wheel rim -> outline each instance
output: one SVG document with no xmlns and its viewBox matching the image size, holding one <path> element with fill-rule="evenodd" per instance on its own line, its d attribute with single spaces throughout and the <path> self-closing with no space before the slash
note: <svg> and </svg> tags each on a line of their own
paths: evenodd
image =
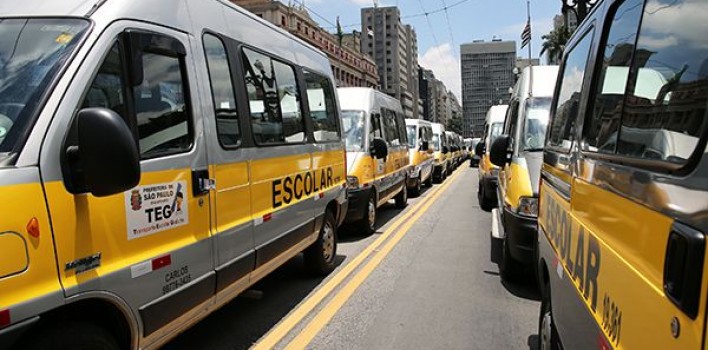
<svg viewBox="0 0 708 350">
<path fill-rule="evenodd" d="M 541 334 L 539 335 L 541 339 L 540 350 L 551 350 L 552 323 L 552 319 L 551 312 L 547 311 L 543 316 L 541 322 Z"/>
<path fill-rule="evenodd" d="M 369 201 L 367 210 L 368 220 L 369 227 L 373 229 L 375 224 L 376 216 L 376 209 L 375 204 L 373 199 L 372 197 Z"/>
<path fill-rule="evenodd" d="M 324 260 L 329 262 L 334 256 L 335 243 L 334 230 L 330 222 L 326 222 L 323 228 L 322 239 L 323 243 L 322 247 L 323 251 L 323 256 Z"/>
</svg>

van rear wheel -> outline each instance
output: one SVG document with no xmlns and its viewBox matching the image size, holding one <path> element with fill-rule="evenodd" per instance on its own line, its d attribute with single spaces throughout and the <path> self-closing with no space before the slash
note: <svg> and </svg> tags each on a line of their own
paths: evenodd
<svg viewBox="0 0 708 350">
<path fill-rule="evenodd" d="M 396 195 L 395 200 L 395 204 L 396 208 L 401 209 L 405 208 L 407 206 L 408 192 L 406 188 L 407 178 L 406 179 L 402 188 L 398 195 Z"/>
<path fill-rule="evenodd" d="M 426 180 L 425 182 L 425 186 L 429 188 L 433 186 L 433 173 L 432 170 L 429 176 Z"/>
<path fill-rule="evenodd" d="M 411 190 L 411 194 L 415 197 L 419 196 L 421 194 L 422 190 L 422 182 L 420 178 L 417 178 L 414 186 Z"/>
<path fill-rule="evenodd" d="M 335 260 L 337 249 L 337 228 L 335 220 L 331 212 L 327 210 L 324 216 L 324 221 L 320 230 L 318 238 L 313 244 L 304 251 L 304 258 L 307 269 L 314 274 L 323 276 L 328 274 L 335 269 Z"/>
</svg>

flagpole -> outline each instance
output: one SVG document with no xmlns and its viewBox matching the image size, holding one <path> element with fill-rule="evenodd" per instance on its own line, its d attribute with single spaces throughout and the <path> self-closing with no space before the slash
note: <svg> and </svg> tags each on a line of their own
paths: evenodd
<svg viewBox="0 0 708 350">
<path fill-rule="evenodd" d="M 527 0 L 527 20 L 530 26 L 530 0 Z M 529 63 L 531 63 L 531 57 L 532 53 L 531 46 L 531 41 L 530 39 L 528 46 L 528 53 Z"/>
</svg>

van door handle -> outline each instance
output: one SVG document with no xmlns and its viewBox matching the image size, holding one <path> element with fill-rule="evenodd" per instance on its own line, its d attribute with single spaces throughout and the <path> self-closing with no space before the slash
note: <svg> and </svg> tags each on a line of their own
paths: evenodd
<svg viewBox="0 0 708 350">
<path fill-rule="evenodd" d="M 663 285 L 665 293 L 674 304 L 688 316 L 694 319 L 697 315 L 699 308 L 705 250 L 705 235 L 699 231 L 680 223 L 675 222 L 672 226 L 668 241 L 665 260 Z"/>
<path fill-rule="evenodd" d="M 210 190 L 215 189 L 215 180 L 209 178 L 209 173 L 208 169 L 198 169 L 200 170 L 193 169 L 192 172 L 193 196 L 195 197 L 207 194 Z"/>
</svg>

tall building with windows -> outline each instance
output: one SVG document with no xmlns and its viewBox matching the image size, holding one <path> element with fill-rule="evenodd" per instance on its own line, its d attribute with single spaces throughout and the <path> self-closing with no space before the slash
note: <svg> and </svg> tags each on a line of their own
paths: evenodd
<svg viewBox="0 0 708 350">
<path fill-rule="evenodd" d="M 478 41 L 462 44 L 460 49 L 461 59 L 462 94 L 463 116 L 463 137 L 478 137 L 482 135 L 486 113 L 492 105 L 507 104 L 510 96 L 509 88 L 513 86 L 515 79 L 513 71 L 516 64 L 516 41 L 508 41 L 494 40 L 490 42 Z"/>
<path fill-rule="evenodd" d="M 362 26 L 361 51 L 373 57 L 378 69 L 381 90 L 389 95 L 399 99 L 407 118 L 419 118 L 418 61 L 417 38 L 415 30 L 409 25 L 405 25 L 401 21 L 400 11 L 398 7 L 378 7 L 362 8 L 361 13 Z"/>
<path fill-rule="evenodd" d="M 338 37 L 320 27 L 310 16 L 304 6 L 289 6 L 279 1 L 269 0 L 231 0 L 231 1 L 260 17 L 300 38 L 323 51 L 328 56 L 338 87 L 345 87 L 355 86 L 378 88 L 378 75 L 375 63 L 372 58 L 361 52 L 359 33 L 354 33 L 345 35 L 340 46 Z"/>
</svg>

